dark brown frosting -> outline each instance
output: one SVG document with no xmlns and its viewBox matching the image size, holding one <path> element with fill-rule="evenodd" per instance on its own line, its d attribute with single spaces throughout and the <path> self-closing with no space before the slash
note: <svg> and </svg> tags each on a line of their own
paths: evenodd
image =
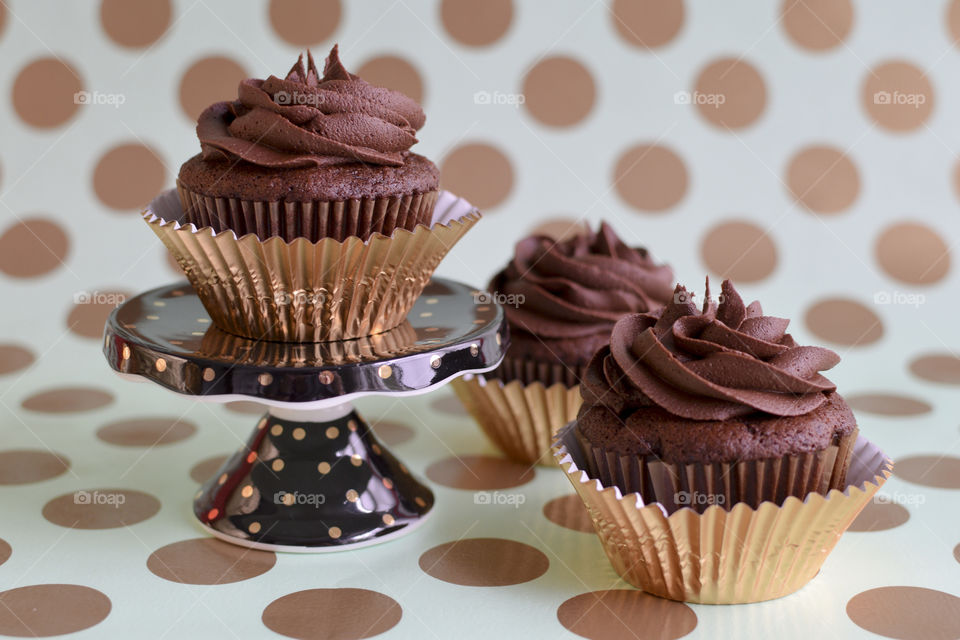
<svg viewBox="0 0 960 640">
<path fill-rule="evenodd" d="M 821 406 L 836 386 L 818 373 L 836 366 L 840 357 L 831 350 L 813 346 L 798 346 L 786 331 L 789 320 L 764 315 L 758 301 L 746 306 L 730 282 L 724 280 L 719 305 L 710 298 L 708 281 L 703 308 L 698 310 L 687 290 L 678 284 L 672 301 L 659 312 L 629 315 L 618 321 L 613 329 L 609 347 L 600 350 L 591 361 L 581 388 L 586 406 L 603 405 L 624 417 L 634 408 L 655 405 L 676 416 L 697 420 L 721 420 L 757 412 L 778 416 L 803 415 Z"/>
<path fill-rule="evenodd" d="M 263 167 L 276 168 L 306 167 L 355 162 L 394 166 L 401 166 L 410 147 L 417 142 L 415 134 L 424 124 L 425 116 L 420 106 L 412 99 L 399 92 L 371 85 L 346 70 L 339 59 L 338 48 L 335 44 L 326 61 L 322 78 L 308 50 L 306 66 L 302 55 L 284 78 L 250 79 L 240 82 L 237 101 L 216 103 L 203 112 L 198 121 L 197 132 L 205 159 L 240 159 Z"/>
</svg>

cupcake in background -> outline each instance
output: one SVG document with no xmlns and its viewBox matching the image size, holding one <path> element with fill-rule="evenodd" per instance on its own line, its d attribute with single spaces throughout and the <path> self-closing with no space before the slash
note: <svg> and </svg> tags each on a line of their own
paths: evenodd
<svg viewBox="0 0 960 640">
<path fill-rule="evenodd" d="M 607 343 L 614 324 L 625 314 L 656 311 L 672 298 L 673 273 L 670 267 L 656 263 L 646 249 L 628 247 L 605 222 L 595 233 L 589 230 L 560 242 L 538 234 L 519 241 L 512 261 L 492 279 L 488 288 L 492 297 L 504 306 L 512 340 L 501 365 L 493 372 L 454 381 L 454 388 L 463 403 L 497 447 L 513 459 L 527 463 L 553 464 L 549 452 L 554 432 L 575 418 L 581 403 L 578 385 L 594 352 Z"/>
</svg>

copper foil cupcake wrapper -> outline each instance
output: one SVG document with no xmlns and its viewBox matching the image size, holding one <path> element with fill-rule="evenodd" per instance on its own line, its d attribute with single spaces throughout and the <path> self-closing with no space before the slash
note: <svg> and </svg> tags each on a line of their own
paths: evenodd
<svg viewBox="0 0 960 640">
<path fill-rule="evenodd" d="M 144 219 L 177 260 L 217 328 L 246 338 L 294 342 L 318 342 L 351 339 L 382 333 L 402 323 L 442 258 L 480 218 L 479 212 L 467 202 L 447 192 L 441 192 L 429 227 L 420 225 L 414 231 L 396 230 L 390 237 L 378 234 L 365 241 L 355 236 L 341 242 L 328 237 L 313 243 L 304 237 L 288 242 L 277 236 L 262 240 L 253 233 L 238 237 L 232 230 L 216 233 L 209 227 L 199 229 L 187 222 L 175 190 L 159 195 L 144 213 Z"/>
<path fill-rule="evenodd" d="M 253 233 L 263 240 L 277 235 L 289 243 L 300 237 L 315 243 L 327 237 L 340 241 L 356 236 L 365 241 L 377 233 L 389 236 L 397 229 L 412 231 L 419 225 L 429 226 L 438 198 L 438 191 L 372 199 L 352 199 L 340 201 L 255 201 L 207 196 L 191 191 L 178 180 L 177 189 L 184 212 L 184 221 L 193 224 L 199 229 L 210 227 L 217 233 L 231 230 L 239 237 Z"/>
<path fill-rule="evenodd" d="M 813 492 L 802 499 L 790 496 L 781 503 L 763 502 L 756 508 L 740 502 L 727 509 L 713 504 L 700 513 L 688 507 L 670 508 L 660 503 L 646 503 L 640 493 L 623 493 L 617 486 L 605 486 L 589 472 L 585 454 L 581 451 L 572 424 L 559 432 L 553 452 L 587 509 L 609 560 L 619 575 L 634 586 L 655 595 L 676 600 L 708 604 L 726 604 L 756 602 L 778 598 L 800 589 L 816 575 L 843 533 L 892 473 L 893 464 L 878 447 L 861 436 L 853 443 L 845 488 L 822 493 Z"/>
<path fill-rule="evenodd" d="M 511 459 L 528 464 L 556 466 L 551 450 L 553 438 L 558 430 L 575 418 L 582 402 L 578 386 L 569 387 L 561 383 L 546 386 L 539 382 L 524 384 L 517 380 L 509 382 L 469 374 L 452 382 L 453 389 L 469 412 L 496 447 Z"/>
</svg>

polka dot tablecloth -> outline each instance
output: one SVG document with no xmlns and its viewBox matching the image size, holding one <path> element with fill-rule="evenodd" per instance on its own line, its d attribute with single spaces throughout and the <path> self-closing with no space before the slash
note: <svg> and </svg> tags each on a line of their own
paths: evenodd
<svg viewBox="0 0 960 640">
<path fill-rule="evenodd" d="M 217 0 L 108 0 L 72 3 L 0 0 L 0 294 L 0 635 L 106 637 L 482 638 L 515 636 L 611 638 L 820 637 L 960 638 L 960 365 L 956 293 L 960 278 L 952 257 L 960 235 L 960 127 L 960 1 L 777 0 L 766 4 L 643 0 L 537 3 L 514 0 L 274 0 L 247 4 Z M 447 390 L 411 400 L 367 399 L 359 407 L 385 442 L 437 491 L 436 515 L 414 534 L 384 545 L 341 554 L 294 556 L 246 551 L 205 538 L 191 521 L 190 497 L 247 434 L 259 409 L 248 404 L 212 406 L 114 378 L 99 353 L 103 319 L 125 296 L 178 278 L 177 268 L 135 214 L 155 193 L 172 186 L 180 164 L 198 151 L 193 119 L 210 102 L 234 96 L 240 78 L 283 73 L 305 46 L 321 56 L 337 40 L 348 69 L 421 100 L 429 117 L 416 150 L 438 161 L 444 186 L 482 207 L 487 216 L 442 264 L 438 273 L 481 286 L 509 256 L 513 242 L 534 229 L 559 237 L 607 219 L 624 238 L 674 265 L 679 280 L 700 291 L 704 275 L 732 277 L 771 314 L 791 318 L 798 341 L 828 344 L 844 358 L 831 375 L 857 412 L 862 432 L 897 460 L 896 474 L 852 526 L 813 583 L 783 600 L 736 607 L 697 606 L 661 600 L 630 588 L 616 577 L 561 471 L 520 467 L 498 457 Z"/>
</svg>

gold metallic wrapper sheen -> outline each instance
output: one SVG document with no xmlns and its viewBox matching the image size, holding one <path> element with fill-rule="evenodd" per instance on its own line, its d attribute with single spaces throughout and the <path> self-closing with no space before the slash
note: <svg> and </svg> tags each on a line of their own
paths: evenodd
<svg viewBox="0 0 960 640">
<path fill-rule="evenodd" d="M 277 236 L 262 241 L 253 233 L 238 238 L 231 230 L 218 233 L 184 223 L 183 211 L 174 189 L 160 195 L 144 212 L 144 219 L 177 260 L 214 323 L 222 330 L 247 338 L 294 342 L 318 342 L 351 339 L 382 333 L 401 324 L 443 257 L 480 218 L 480 213 L 468 203 L 447 192 L 441 192 L 430 226 L 419 226 L 413 231 L 397 230 L 389 237 L 377 234 L 365 242 L 354 236 L 342 242 L 327 237 L 315 243 L 301 237 L 289 243 Z"/>
<path fill-rule="evenodd" d="M 741 502 L 728 510 L 714 504 L 700 514 L 689 508 L 671 510 L 659 503 L 645 504 L 639 493 L 622 494 L 618 487 L 605 487 L 589 474 L 571 425 L 559 431 L 553 453 L 587 508 L 604 549 L 615 570 L 627 582 L 651 594 L 670 599 L 705 604 L 727 604 L 756 602 L 778 598 L 796 591 L 813 579 L 843 533 L 892 473 L 893 464 L 875 445 L 860 436 L 855 442 L 845 490 L 830 490 L 828 494 L 811 493 L 803 500 L 790 496 L 780 505 L 766 501 L 755 509 Z"/>
<path fill-rule="evenodd" d="M 557 466 L 550 450 L 556 431 L 575 418 L 582 402 L 578 385 L 571 388 L 559 382 L 548 387 L 538 382 L 526 385 L 517 380 L 506 383 L 497 379 L 486 379 L 482 376 L 468 375 L 451 382 L 454 390 L 468 411 L 497 448 L 510 458 L 523 463 Z"/>
</svg>

